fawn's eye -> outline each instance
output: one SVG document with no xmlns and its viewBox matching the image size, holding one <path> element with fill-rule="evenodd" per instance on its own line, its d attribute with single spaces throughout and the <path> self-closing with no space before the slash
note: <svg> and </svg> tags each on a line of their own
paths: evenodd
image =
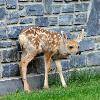
<svg viewBox="0 0 100 100">
<path fill-rule="evenodd" d="M 79 45 L 78 48 L 79 50 Z"/>
<path fill-rule="evenodd" d="M 73 49 L 74 47 L 73 46 L 69 46 L 69 49 Z"/>
</svg>

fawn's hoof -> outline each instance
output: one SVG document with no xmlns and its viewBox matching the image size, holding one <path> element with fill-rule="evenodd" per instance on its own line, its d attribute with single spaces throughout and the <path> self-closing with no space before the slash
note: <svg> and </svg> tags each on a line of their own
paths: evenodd
<svg viewBox="0 0 100 100">
<path fill-rule="evenodd" d="M 47 89 L 49 88 L 49 86 L 45 86 L 42 88 Z"/>
<path fill-rule="evenodd" d="M 24 88 L 24 91 L 29 93 L 30 92 L 32 91 L 28 88 Z"/>
<path fill-rule="evenodd" d="M 64 88 L 68 88 L 67 87 L 66 83 L 65 85 L 63 85 Z"/>
<path fill-rule="evenodd" d="M 25 92 L 30 93 L 32 91 L 24 89 Z"/>
</svg>

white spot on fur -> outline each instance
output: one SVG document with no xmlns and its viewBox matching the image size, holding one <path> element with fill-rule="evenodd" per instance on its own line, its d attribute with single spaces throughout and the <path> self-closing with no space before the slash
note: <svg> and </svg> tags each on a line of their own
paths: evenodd
<svg viewBox="0 0 100 100">
<path fill-rule="evenodd" d="M 54 39 L 55 38 L 58 36 L 54 35 Z"/>
<path fill-rule="evenodd" d="M 44 32 L 42 32 L 40 33 L 45 35 L 47 33 Z"/>
</svg>

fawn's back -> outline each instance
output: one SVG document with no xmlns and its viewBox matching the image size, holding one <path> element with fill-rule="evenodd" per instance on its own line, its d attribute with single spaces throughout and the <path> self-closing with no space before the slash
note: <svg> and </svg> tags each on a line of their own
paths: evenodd
<svg viewBox="0 0 100 100">
<path fill-rule="evenodd" d="M 59 47 L 60 42 L 61 38 L 61 34 L 54 32 L 50 32 L 44 29 L 43 29 L 36 27 L 29 27 L 31 28 L 27 28 L 23 30 L 19 36 L 19 40 L 22 50 L 27 52 L 31 52 L 36 51 L 38 53 L 46 51 L 56 52 Z"/>
</svg>

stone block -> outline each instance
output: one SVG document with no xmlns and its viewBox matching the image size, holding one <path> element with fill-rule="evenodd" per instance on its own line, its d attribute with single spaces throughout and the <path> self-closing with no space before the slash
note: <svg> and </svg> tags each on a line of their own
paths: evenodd
<svg viewBox="0 0 100 100">
<path fill-rule="evenodd" d="M 16 42 L 12 41 L 0 41 L 0 48 L 5 48 L 13 46 L 16 46 Z"/>
<path fill-rule="evenodd" d="M 61 11 L 61 5 L 52 5 L 52 13 L 55 14 L 59 14 Z"/>
<path fill-rule="evenodd" d="M 48 21 L 48 17 L 37 17 L 35 20 L 35 24 L 36 26 L 47 27 L 49 23 Z"/>
<path fill-rule="evenodd" d="M 12 92 L 13 93 L 14 91 L 15 93 L 17 89 L 18 90 L 22 91 L 23 87 L 23 85 L 21 79 L 15 78 L 11 79 L 13 78 L 5 78 L 7 79 L 3 78 L 5 79 L 2 78 L 0 81 L 0 86 L 1 84 L 0 91 L 0 95 L 8 94 Z"/>
<path fill-rule="evenodd" d="M 62 11 L 60 12 L 65 13 L 73 13 L 74 12 L 74 8 L 75 4 L 67 4 L 62 6 Z"/>
<path fill-rule="evenodd" d="M 19 11 L 24 9 L 24 5 L 18 5 L 18 9 Z"/>
<path fill-rule="evenodd" d="M 54 26 L 57 25 L 58 22 L 57 17 L 50 17 L 48 18 L 49 24 L 50 26 Z"/>
<path fill-rule="evenodd" d="M 0 51 L 2 55 L 1 62 L 14 62 L 18 61 L 17 55 L 18 51 L 17 48 L 13 48 L 9 49 L 5 49 Z"/>
<path fill-rule="evenodd" d="M 20 19 L 20 24 L 29 24 L 33 22 L 33 18 L 24 18 Z"/>
<path fill-rule="evenodd" d="M 79 47 L 80 51 L 91 50 L 93 50 L 95 47 L 95 43 L 93 39 L 88 39 L 84 38 L 79 44 Z"/>
<path fill-rule="evenodd" d="M 14 12 L 9 12 L 7 16 L 7 22 L 8 26 L 10 24 L 17 24 L 19 21 L 19 16 L 20 18 L 18 11 L 12 11 Z"/>
<path fill-rule="evenodd" d="M 11 78 L 2 78 L 0 81 L 0 87 L 1 85 L 0 90 L 0 95 L 5 95 L 3 94 L 7 95 L 7 94 L 16 92 L 18 90 L 19 91 L 23 91 L 23 85 L 22 81 L 20 77 L 15 77 Z M 44 75 L 30 75 L 26 78 L 28 78 L 28 80 L 30 87 L 31 90 L 35 89 L 39 89 L 43 87 L 44 77 Z M 53 74 L 52 76 L 54 76 Z"/>
<path fill-rule="evenodd" d="M 16 9 L 17 5 L 17 1 L 15 0 L 6 0 L 6 8 L 9 9 Z"/>
<path fill-rule="evenodd" d="M 81 12 L 88 11 L 88 9 L 89 3 L 78 3 L 80 4 L 75 4 L 75 11 L 77 12 Z"/>
<path fill-rule="evenodd" d="M 59 25 L 62 26 L 66 26 L 69 25 L 67 26 L 72 25 L 73 21 L 73 15 L 60 15 L 59 18 Z"/>
<path fill-rule="evenodd" d="M 0 40 L 3 39 L 7 39 L 8 37 L 6 33 L 6 29 L 0 29 Z"/>
<path fill-rule="evenodd" d="M 27 16 L 26 10 L 24 9 L 23 9 L 19 11 L 19 15 L 20 17 L 24 17 Z"/>
<path fill-rule="evenodd" d="M 0 27 L 5 27 L 6 26 L 6 22 L 5 21 L 1 21 L 0 23 Z"/>
<path fill-rule="evenodd" d="M 52 12 L 52 0 L 44 0 L 45 12 L 47 14 L 51 14 Z"/>
<path fill-rule="evenodd" d="M 32 5 L 26 5 L 26 12 L 28 16 L 40 16 L 44 14 L 44 8 L 42 4 L 36 4 Z"/>
<path fill-rule="evenodd" d="M 75 16 L 74 23 L 73 24 L 77 25 L 81 25 L 86 24 L 87 20 L 87 14 L 86 13 L 84 14 L 76 14 Z"/>
<path fill-rule="evenodd" d="M 70 58 L 70 67 L 73 68 L 77 67 L 78 68 L 86 66 L 86 55 L 85 55 L 81 54 L 83 55 L 72 55 Z"/>
<path fill-rule="evenodd" d="M 13 39 L 17 39 L 23 27 L 19 26 L 13 26 L 15 27 L 9 27 L 8 30 L 7 28 L 8 38 Z"/>
<path fill-rule="evenodd" d="M 88 54 L 87 57 L 87 65 L 90 66 L 96 65 L 100 65 L 100 52 L 92 52 Z"/>
<path fill-rule="evenodd" d="M 100 43 L 96 43 L 95 45 L 95 49 L 98 50 L 100 50 Z"/>
<path fill-rule="evenodd" d="M 19 65 L 16 63 L 9 63 L 7 64 L 2 64 L 3 69 L 2 76 L 3 77 L 10 77 L 19 76 Z"/>
<path fill-rule="evenodd" d="M 0 20 L 4 19 L 6 14 L 5 8 L 3 7 L 1 8 L 0 9 Z"/>
<path fill-rule="evenodd" d="M 5 0 L 0 0 L 0 6 L 4 5 L 5 4 Z"/>
<path fill-rule="evenodd" d="M 65 71 L 65 70 L 69 70 L 70 68 L 70 60 L 65 59 L 61 59 L 62 70 Z"/>
</svg>

